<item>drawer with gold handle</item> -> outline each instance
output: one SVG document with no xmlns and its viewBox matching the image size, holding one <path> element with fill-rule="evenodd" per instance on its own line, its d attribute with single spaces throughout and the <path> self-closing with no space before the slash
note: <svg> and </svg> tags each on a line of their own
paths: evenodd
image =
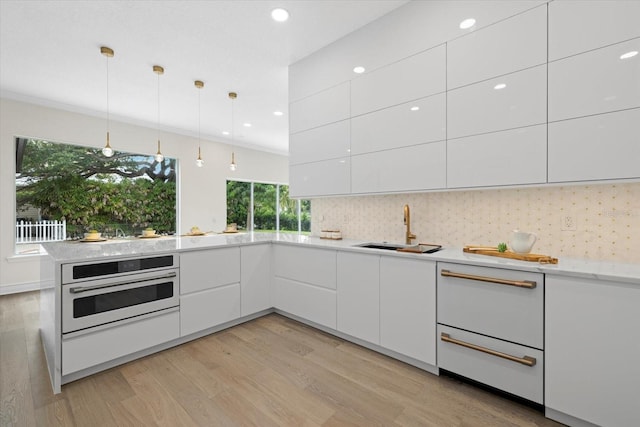
<svg viewBox="0 0 640 427">
<path fill-rule="evenodd" d="M 499 357 L 518 363 L 528 366 L 535 366 L 536 362 L 536 358 L 528 356 L 520 357 L 515 356 L 502 352 L 494 350 L 481 346 L 463 341 L 451 338 L 449 334 L 442 332 L 441 335 L 441 340 L 447 342 L 478 351 L 494 356 Z"/>
<path fill-rule="evenodd" d="M 510 280 L 493 277 L 475 275 L 460 273 L 458 273 L 443 269 L 441 272 L 441 276 L 480 281 L 499 284 L 505 285 L 525 288 L 532 289 L 536 288 L 537 284 L 535 281 L 525 280 Z"/>
</svg>

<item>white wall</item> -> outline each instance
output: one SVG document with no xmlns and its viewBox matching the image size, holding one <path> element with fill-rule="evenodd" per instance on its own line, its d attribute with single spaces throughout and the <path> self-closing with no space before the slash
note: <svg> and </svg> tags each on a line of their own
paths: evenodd
<svg viewBox="0 0 640 427">
<path fill-rule="evenodd" d="M 105 139 L 105 120 L 98 118 L 6 99 L 0 99 L 0 193 L 2 200 L 0 204 L 0 294 L 35 288 L 39 280 L 39 257 L 14 257 L 15 199 L 15 137 L 22 136 L 80 145 L 102 147 Z M 178 159 L 180 175 L 179 182 L 179 215 L 178 232 L 182 232 L 197 224 L 202 230 L 223 230 L 226 224 L 226 182 L 228 178 L 269 182 L 288 183 L 288 158 L 285 156 L 235 147 L 238 170 L 232 173 L 228 167 L 231 156 L 231 146 L 203 139 L 201 152 L 206 165 L 202 168 L 195 167 L 195 159 L 197 155 L 197 138 L 164 132 L 160 136 L 163 154 Z M 156 150 L 156 129 L 111 121 L 111 145 L 117 150 L 153 154 Z"/>
</svg>

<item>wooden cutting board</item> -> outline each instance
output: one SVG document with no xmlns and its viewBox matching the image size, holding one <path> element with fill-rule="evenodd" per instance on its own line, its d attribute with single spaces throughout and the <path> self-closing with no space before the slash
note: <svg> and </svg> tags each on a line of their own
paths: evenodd
<svg viewBox="0 0 640 427">
<path fill-rule="evenodd" d="M 500 257 L 533 262 L 537 262 L 543 264 L 558 264 L 558 259 L 547 255 L 527 253 L 529 254 L 520 254 L 508 251 L 504 252 L 499 252 L 496 247 L 492 247 L 468 245 L 463 248 L 463 252 L 477 254 Z"/>
</svg>

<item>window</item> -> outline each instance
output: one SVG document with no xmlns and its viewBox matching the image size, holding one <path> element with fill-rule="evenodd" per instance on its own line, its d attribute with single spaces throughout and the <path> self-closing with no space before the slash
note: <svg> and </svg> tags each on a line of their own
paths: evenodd
<svg viewBox="0 0 640 427">
<path fill-rule="evenodd" d="M 176 159 L 166 158 L 161 162 L 156 162 L 153 156 L 119 152 L 109 158 L 104 157 L 99 149 L 35 139 L 16 138 L 16 253 L 37 252 L 38 242 L 80 238 L 90 229 L 95 229 L 107 237 L 138 235 L 143 228 L 152 227 L 160 233 L 173 234 L 176 230 L 176 212 L 177 208 L 176 187 Z"/>
<path fill-rule="evenodd" d="M 236 181 L 228 180 L 227 185 L 227 224 L 236 223 L 240 230 L 292 232 L 309 234 L 310 230 L 310 200 L 293 200 L 289 198 L 289 189 L 287 185 Z"/>
</svg>

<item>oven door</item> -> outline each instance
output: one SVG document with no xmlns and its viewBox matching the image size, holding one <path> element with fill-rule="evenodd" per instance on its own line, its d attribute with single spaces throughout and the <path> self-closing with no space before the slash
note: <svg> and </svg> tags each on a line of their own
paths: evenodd
<svg viewBox="0 0 640 427">
<path fill-rule="evenodd" d="M 75 283 L 62 286 L 62 332 L 67 333 L 150 313 L 179 305 L 179 278 L 177 269 L 166 270 L 144 273 L 109 279 L 88 281 L 83 283 Z"/>
</svg>

